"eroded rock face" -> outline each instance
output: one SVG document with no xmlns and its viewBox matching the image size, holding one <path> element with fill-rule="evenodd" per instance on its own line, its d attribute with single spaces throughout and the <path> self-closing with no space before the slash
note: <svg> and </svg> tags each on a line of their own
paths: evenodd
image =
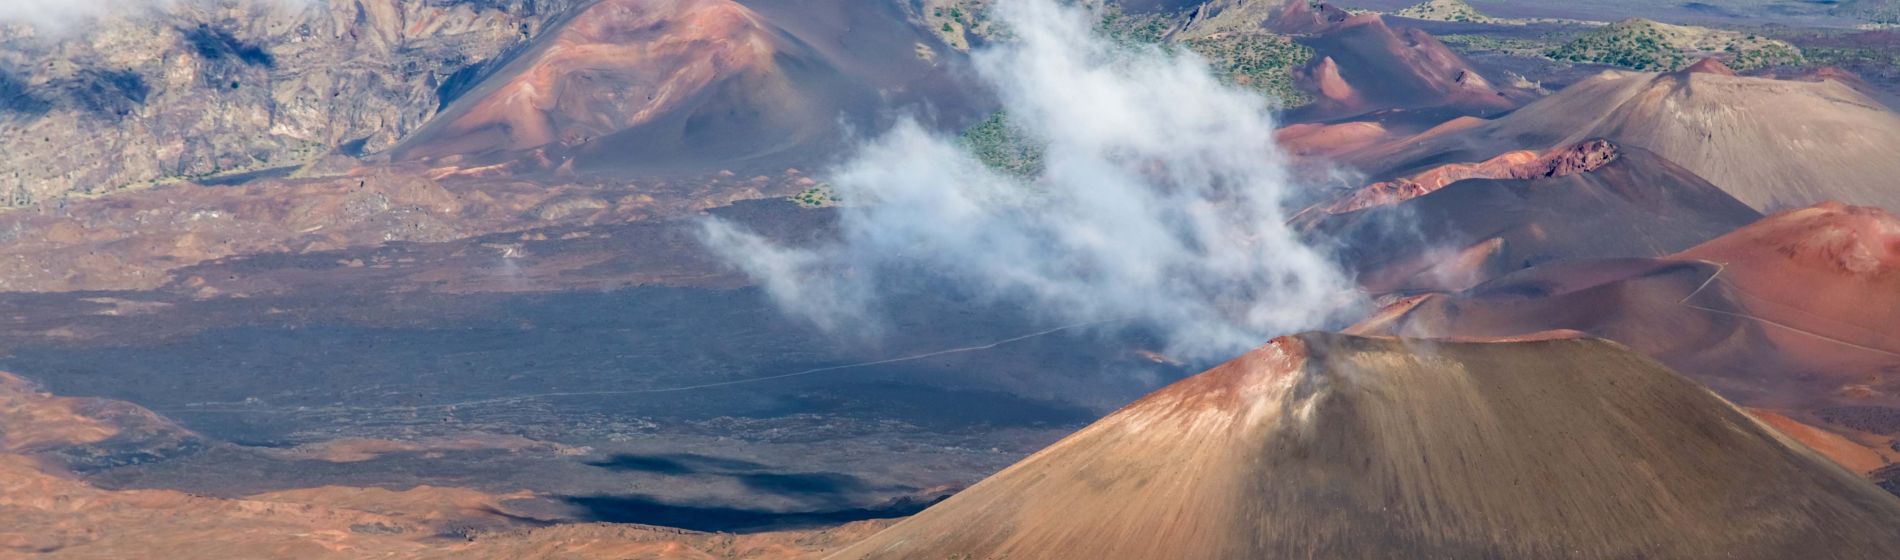
<svg viewBox="0 0 1900 560">
<path fill-rule="evenodd" d="M 1594 171 L 1618 158 L 1617 145 L 1605 140 L 1595 139 L 1554 149 L 1540 155 L 1530 151 L 1512 151 L 1482 162 L 1445 164 L 1408 177 L 1368 185 L 1325 207 L 1324 212 L 1338 214 L 1378 206 L 1393 204 L 1428 194 L 1455 182 L 1470 179 L 1533 179 L 1562 177 Z"/>
<path fill-rule="evenodd" d="M 382 151 L 435 115 L 445 101 L 473 84 L 484 71 L 525 43 L 580 0 L 313 0 L 305 3 L 264 0 L 184 0 L 153 12 L 130 12 L 57 33 L 24 28 L 0 29 L 0 199 L 12 207 L 53 200 L 75 193 L 96 194 L 181 179 L 299 164 L 339 148 L 347 152 Z"/>
</svg>

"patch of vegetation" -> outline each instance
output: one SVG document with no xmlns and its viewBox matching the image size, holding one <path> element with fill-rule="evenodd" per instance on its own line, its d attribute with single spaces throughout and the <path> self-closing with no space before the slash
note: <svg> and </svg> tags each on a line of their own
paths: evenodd
<svg viewBox="0 0 1900 560">
<path fill-rule="evenodd" d="M 1158 14 L 1148 14 L 1134 15 L 1126 14 L 1118 5 L 1110 4 L 1100 10 L 1101 18 L 1097 25 L 1097 31 L 1118 44 L 1129 46 L 1162 44 L 1175 28 L 1175 19 Z"/>
<path fill-rule="evenodd" d="M 1734 56 L 1726 63 L 1732 68 L 1738 70 L 1747 70 L 1759 68 L 1801 64 L 1806 60 L 1801 51 L 1785 43 L 1773 40 L 1753 45 L 1732 44 L 1723 49 Z"/>
<path fill-rule="evenodd" d="M 1603 64 L 1648 71 L 1671 71 L 1680 69 L 1704 57 L 1720 55 L 1732 69 L 1745 70 L 1769 66 L 1800 64 L 1803 60 L 1800 50 L 1787 43 L 1750 34 L 1696 27 L 1668 25 L 1641 19 L 1629 19 L 1582 36 L 1549 50 L 1546 55 L 1555 60 Z"/>
<path fill-rule="evenodd" d="M 1831 66 L 1848 70 L 1868 79 L 1890 83 L 1900 82 L 1900 49 L 1877 46 L 1819 46 L 1810 45 L 1801 47 L 1805 59 L 1811 64 L 1817 66 Z"/>
<path fill-rule="evenodd" d="M 999 111 L 963 132 L 959 140 L 962 146 L 987 166 L 1000 172 L 1021 177 L 1032 177 L 1041 173 L 1043 164 L 1043 147 L 1020 129 L 1010 123 L 1007 113 Z"/>
<path fill-rule="evenodd" d="M 1297 106 L 1311 101 L 1310 95 L 1295 86 L 1294 70 L 1307 64 L 1314 56 L 1313 50 L 1286 37 L 1264 33 L 1242 34 L 1226 34 L 1187 40 L 1183 46 L 1208 59 L 1222 79 L 1229 83 L 1249 88 L 1277 98 L 1286 106 Z"/>
<path fill-rule="evenodd" d="M 1632 28 L 1623 30 L 1611 29 L 1585 35 L 1548 51 L 1547 56 L 1555 60 L 1612 65 L 1640 70 L 1667 71 L 1679 69 L 1689 64 L 1688 60 L 1663 37 L 1659 31 L 1651 28 Z"/>
<path fill-rule="evenodd" d="M 924 16 L 933 28 L 937 30 L 946 43 L 958 50 L 969 50 L 972 37 L 990 37 L 997 31 L 989 17 L 989 0 L 931 0 L 926 3 Z"/>
<path fill-rule="evenodd" d="M 1426 1 L 1398 11 L 1393 15 L 1413 19 L 1439 21 L 1482 23 L 1494 21 L 1493 19 L 1474 8 L 1462 0 L 1426 0 Z"/>
<path fill-rule="evenodd" d="M 837 205 L 839 200 L 828 183 L 821 183 L 787 199 L 803 208 L 823 208 Z"/>
<path fill-rule="evenodd" d="M 1259 31 L 1215 34 L 1184 40 L 1178 35 L 1185 14 L 1130 14 L 1114 3 L 1095 4 L 1101 0 L 1081 0 L 1089 5 L 1099 5 L 1095 31 L 1121 47 L 1179 46 L 1207 58 L 1217 74 L 1228 83 L 1246 87 L 1276 98 L 1291 107 L 1311 101 L 1310 95 L 1296 87 L 1292 71 L 1310 62 L 1313 51 L 1284 37 Z M 996 115 L 965 132 L 964 139 L 990 166 L 1012 173 L 1039 171 L 1040 153 L 1007 127 L 1004 116 Z M 993 40 L 1008 40 L 1008 32 L 985 17 L 991 0 L 931 0 L 924 15 L 946 36 L 961 40 L 967 30 Z"/>
<path fill-rule="evenodd" d="M 1856 47 L 1823 47 L 1809 46 L 1802 49 L 1804 56 L 1811 64 L 1823 66 L 1852 67 L 1879 66 L 1888 66 L 1900 68 L 1900 51 L 1878 48 Z"/>
<path fill-rule="evenodd" d="M 1276 98 L 1287 106 L 1296 106 L 1311 101 L 1310 95 L 1295 86 L 1293 70 L 1308 63 L 1313 57 L 1313 50 L 1286 37 L 1260 31 L 1221 33 L 1182 40 L 1175 34 L 1180 23 L 1179 17 L 1156 14 L 1129 15 L 1113 4 L 1101 8 L 1097 31 L 1117 44 L 1128 47 L 1173 44 L 1196 53 L 1208 60 L 1216 74 L 1226 82 L 1258 91 Z"/>
<path fill-rule="evenodd" d="M 1481 51 L 1533 57 L 1543 57 L 1553 48 L 1555 41 L 1547 39 L 1543 40 L 1511 38 L 1498 38 L 1484 35 L 1468 34 L 1448 34 L 1437 37 L 1443 42 L 1459 50 L 1468 52 Z"/>
</svg>

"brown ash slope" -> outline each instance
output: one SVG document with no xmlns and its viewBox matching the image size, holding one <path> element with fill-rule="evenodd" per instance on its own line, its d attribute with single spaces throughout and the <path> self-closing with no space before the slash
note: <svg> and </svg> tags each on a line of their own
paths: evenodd
<svg viewBox="0 0 1900 560">
<path fill-rule="evenodd" d="M 1719 69 L 1719 64 L 1701 64 L 1699 68 L 1665 74 L 1608 72 L 1578 83 L 1502 117 L 1449 134 L 1392 144 L 1386 149 L 1371 150 L 1352 158 L 1378 176 L 1402 174 L 1448 160 L 1476 160 L 1517 149 L 1546 149 L 1595 137 L 1649 150 L 1697 174 L 1757 210 L 1773 211 L 1831 200 L 1900 210 L 1900 191 L 1893 188 L 1893 177 L 1900 177 L 1900 158 L 1892 157 L 1892 147 L 1900 144 L 1900 115 L 1848 84 L 1837 80 L 1802 81 L 1740 76 Z"/>
<path fill-rule="evenodd" d="M 1890 213 L 1870 208 L 1826 204 L 1783 212 L 1666 258 L 1578 260 L 1549 264 L 1507 275 L 1460 293 L 1422 296 L 1401 301 L 1354 329 L 1359 332 L 1435 337 L 1493 337 L 1567 328 L 1612 339 L 1677 368 L 1739 403 L 1778 411 L 1793 420 L 1822 428 L 1874 453 L 1831 453 L 1845 464 L 1876 467 L 1892 460 L 1900 435 L 1900 340 L 1890 327 L 1900 320 L 1900 268 L 1894 256 L 1900 224 Z"/>
<path fill-rule="evenodd" d="M 1424 127 L 1453 116 L 1502 114 L 1529 100 L 1534 94 L 1517 88 L 1495 86 L 1466 59 L 1420 28 L 1390 25 L 1379 13 L 1351 13 L 1329 3 L 1311 3 L 1306 0 L 1215 0 L 1202 5 L 1189 15 L 1176 37 L 1180 39 L 1201 40 L 1263 33 L 1293 37 L 1298 43 L 1313 50 L 1312 62 L 1297 70 L 1300 86 L 1314 94 L 1315 102 L 1289 110 L 1285 116 L 1290 122 L 1309 123 L 1350 119 L 1391 121 L 1404 127 Z"/>
<path fill-rule="evenodd" d="M 1720 264 L 1748 306 L 1791 325 L 1789 330 L 1828 332 L 1849 344 L 1878 349 L 1900 356 L 1900 338 L 1892 329 L 1900 323 L 1900 218 L 1882 209 L 1827 203 L 1781 213 L 1681 253 L 1676 257 Z M 1781 346 L 1807 345 L 1810 341 L 1791 336 Z M 1815 356 L 1830 352 L 1815 347 Z"/>
<path fill-rule="evenodd" d="M 1281 339 L 1222 366 L 1159 391 L 943 502 L 837 554 L 831 558 L 1158 558 L 1340 557 L 1749 558 L 1817 557 L 1874 558 L 1900 549 L 1900 535 L 1892 527 L 1900 501 L 1770 429 L 1688 379 L 1610 342 L 1580 339 L 1469 343 L 1308 334 Z"/>
<path fill-rule="evenodd" d="M 1460 290 L 1520 269 L 1565 259 L 1664 256 L 1693 246 L 1755 221 L 1761 215 L 1692 173 L 1646 150 L 1595 140 L 1544 152 L 1511 152 L 1484 162 L 1443 164 L 1411 176 L 1366 186 L 1304 212 L 1293 220 L 1310 237 L 1339 246 L 1338 257 L 1368 291 L 1375 293 Z"/>
<path fill-rule="evenodd" d="M 889 4 L 836 1 L 798 4 L 769 0 L 601 0 L 580 9 L 398 147 L 393 156 L 458 168 L 524 163 L 530 168 L 649 173 L 703 173 L 721 168 L 771 172 L 792 165 L 806 165 L 844 144 L 841 122 L 875 131 L 880 108 L 926 102 L 948 115 L 964 112 L 963 94 L 947 72 L 950 60 L 919 56 L 919 47 L 937 44 Z"/>
<path fill-rule="evenodd" d="M 1514 109 L 1533 96 L 1529 92 L 1495 85 L 1481 74 L 1471 63 L 1425 31 L 1410 27 L 1393 27 L 1377 14 L 1363 14 L 1330 24 L 1300 41 L 1318 52 L 1318 62 L 1306 71 L 1309 85 L 1321 93 L 1318 103 L 1289 112 L 1288 119 L 1298 122 L 1360 117 L 1415 123 L 1465 115 L 1494 116 Z"/>
<path fill-rule="evenodd" d="M 1900 320 L 1900 267 L 1893 255 L 1900 224 L 1892 215 L 1875 209 L 1827 204 L 1780 213 L 1667 258 L 1576 260 L 1550 264 L 1508 275 L 1457 294 L 1427 296 L 1407 302 L 1362 325 L 1366 331 L 1415 336 L 1509 336 L 1552 329 L 1578 330 L 1618 341 L 1695 376 L 1744 404 L 1809 409 L 1838 405 L 1900 406 L 1900 339 L 1889 327 Z"/>
<path fill-rule="evenodd" d="M 972 112 L 964 87 L 954 82 L 955 55 L 923 56 L 937 42 L 888 2 L 604 0 L 402 1 L 394 0 L 183 0 L 100 19 L 72 34 L 0 25 L 0 205 L 55 205 L 73 195 L 95 195 L 189 181 L 238 183 L 258 175 L 325 174 L 300 167 L 344 155 L 381 161 L 387 153 L 441 163 L 454 171 L 503 163 L 527 163 L 531 169 L 704 175 L 727 169 L 762 173 L 812 165 L 841 145 L 846 128 L 875 131 L 900 106 L 957 125 Z"/>
</svg>

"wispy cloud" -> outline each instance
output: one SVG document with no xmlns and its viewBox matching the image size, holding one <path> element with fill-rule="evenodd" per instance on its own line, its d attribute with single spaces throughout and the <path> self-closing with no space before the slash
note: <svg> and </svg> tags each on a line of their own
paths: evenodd
<svg viewBox="0 0 1900 560">
<path fill-rule="evenodd" d="M 93 18 L 110 14 L 140 11 L 170 3 L 172 0 L 0 0 L 0 22 L 24 23 L 59 29 Z"/>
<path fill-rule="evenodd" d="M 1296 188 L 1272 139 L 1274 125 L 1268 103 L 1257 95 L 1221 84 L 1197 56 L 1157 48 L 1129 48 L 1095 35 L 1090 12 L 1044 0 L 999 2 L 997 16 L 1015 37 L 973 56 L 979 77 L 998 95 L 1012 122 L 1045 146 L 1042 173 L 1030 179 L 999 173 L 986 167 L 951 139 L 906 121 L 868 144 L 828 177 L 842 201 L 840 241 L 813 249 L 778 246 L 724 222 L 708 221 L 704 239 L 718 254 L 756 278 L 784 309 L 831 330 L 851 330 L 877 324 L 880 287 L 903 273 L 925 272 L 992 299 L 1023 303 L 1051 320 L 1082 321 L 1122 318 L 1165 334 L 1173 352 L 1194 357 L 1219 357 L 1260 344 L 1272 335 L 1324 325 L 1339 312 L 1362 303 L 1343 273 L 1285 225 L 1285 204 Z"/>
<path fill-rule="evenodd" d="M 252 3 L 296 7 L 306 6 L 330 0 L 0 0 L 0 23 L 24 23 L 49 31 L 69 31 L 81 29 L 85 23 L 101 17 L 144 14 L 187 3 L 210 4 Z"/>
</svg>

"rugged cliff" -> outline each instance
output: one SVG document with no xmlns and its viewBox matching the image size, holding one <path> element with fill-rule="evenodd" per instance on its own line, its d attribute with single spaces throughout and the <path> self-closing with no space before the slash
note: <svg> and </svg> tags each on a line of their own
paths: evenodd
<svg viewBox="0 0 1900 560">
<path fill-rule="evenodd" d="M 185 0 L 154 10 L 134 10 L 58 30 L 20 26 L 0 29 L 0 201 L 16 206 L 75 194 L 95 194 L 173 181 L 289 167 L 333 151 L 359 152 L 385 149 L 432 117 L 446 103 L 581 0 Z"/>
</svg>

